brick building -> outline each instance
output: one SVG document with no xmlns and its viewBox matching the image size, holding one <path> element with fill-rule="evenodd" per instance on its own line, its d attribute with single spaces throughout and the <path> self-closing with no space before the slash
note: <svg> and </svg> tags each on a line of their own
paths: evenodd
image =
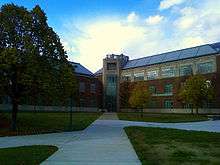
<svg viewBox="0 0 220 165">
<path fill-rule="evenodd" d="M 120 108 L 120 93 L 119 95 L 120 87 L 121 82 L 128 82 L 132 84 L 139 81 L 143 81 L 146 85 L 149 90 L 152 94 L 152 98 L 148 108 L 163 108 L 167 109 L 176 108 L 186 108 L 190 106 L 183 104 L 178 100 L 177 94 L 180 87 L 184 82 L 190 75 L 202 74 L 210 81 L 215 84 L 216 97 L 213 103 L 205 105 L 204 104 L 204 108 L 220 108 L 220 43 L 215 43 L 213 44 L 208 44 L 175 51 L 160 54 L 141 58 L 132 60 L 129 60 L 129 57 L 124 55 L 107 55 L 105 59 L 103 59 L 103 68 L 96 72 L 95 74 L 98 79 L 102 81 L 103 85 L 103 100 L 104 107 L 111 111 L 118 111 Z"/>
<path fill-rule="evenodd" d="M 74 68 L 77 81 L 79 87 L 77 96 L 75 100 L 75 104 L 76 106 L 85 107 L 97 107 L 102 108 L 102 83 L 95 77 L 93 73 L 79 63 L 71 62 L 70 62 L 71 64 Z"/>
<path fill-rule="evenodd" d="M 71 62 L 70 62 L 74 69 L 75 74 L 79 88 L 77 91 L 78 92 L 74 99 L 73 100 L 73 106 L 76 107 L 93 107 L 102 108 L 102 92 L 102 83 L 95 76 L 95 75 L 86 68 L 79 63 Z M 60 106 L 60 104 L 55 102 L 53 103 L 48 103 L 44 101 L 46 99 L 41 99 L 40 100 L 41 96 L 35 96 L 39 98 L 38 99 L 36 104 L 40 106 Z M 3 104 L 11 104 L 11 102 L 10 97 L 4 96 L 6 97 L 0 97 L 0 105 Z M 30 101 L 29 97 L 23 97 L 21 100 L 21 105 L 32 105 L 33 103 L 34 102 Z"/>
</svg>

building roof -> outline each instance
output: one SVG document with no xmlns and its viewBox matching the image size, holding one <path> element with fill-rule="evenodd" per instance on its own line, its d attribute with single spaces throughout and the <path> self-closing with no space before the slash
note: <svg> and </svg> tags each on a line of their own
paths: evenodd
<svg viewBox="0 0 220 165">
<path fill-rule="evenodd" d="M 125 66 L 121 69 L 127 69 L 139 67 L 143 66 L 147 66 L 155 64 L 163 63 L 168 62 L 180 60 L 197 57 L 220 53 L 220 42 L 216 43 L 203 45 L 189 48 L 183 49 L 165 53 L 160 54 L 146 57 L 132 60 L 129 60 Z"/>
<path fill-rule="evenodd" d="M 198 57 L 203 56 L 220 53 L 220 42 L 217 42 L 217 43 L 201 45 L 199 46 L 189 48 L 173 51 L 164 53 L 150 56 L 145 57 L 131 60 L 130 59 L 122 69 L 127 69 L 139 67 L 152 65 L 162 63 L 176 61 L 181 60 Z M 99 75 L 102 74 L 102 70 L 103 70 L 102 68 L 96 72 L 95 75 Z"/>
<path fill-rule="evenodd" d="M 97 76 L 98 75 L 102 74 L 103 70 L 103 68 L 100 69 L 96 72 L 93 74 Z"/>
<path fill-rule="evenodd" d="M 70 62 L 73 67 L 74 65 L 75 73 L 77 74 L 89 76 L 94 76 L 94 74 L 86 68 L 79 63 L 71 62 Z"/>
</svg>

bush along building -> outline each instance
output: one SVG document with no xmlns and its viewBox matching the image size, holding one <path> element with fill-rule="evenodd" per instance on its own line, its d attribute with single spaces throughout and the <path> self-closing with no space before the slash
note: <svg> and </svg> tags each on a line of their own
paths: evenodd
<svg viewBox="0 0 220 165">
<path fill-rule="evenodd" d="M 120 55 L 107 55 L 105 59 L 103 59 L 103 68 L 95 73 L 96 77 L 103 83 L 103 106 L 110 111 L 118 111 L 123 108 L 128 108 L 121 96 L 124 93 L 128 93 L 136 83 L 142 82 L 151 93 L 151 99 L 146 108 L 153 109 L 169 109 L 167 110 L 177 109 L 190 108 L 190 104 L 182 103 L 178 97 L 178 92 L 182 85 L 183 86 L 186 79 L 193 75 L 201 74 L 209 81 L 213 83 L 215 88 L 215 97 L 213 102 L 204 105 L 203 108 L 220 108 L 220 43 L 216 43 L 212 44 L 208 44 L 175 51 L 154 55 L 132 60 L 129 60 L 129 57 L 122 54 Z"/>
</svg>

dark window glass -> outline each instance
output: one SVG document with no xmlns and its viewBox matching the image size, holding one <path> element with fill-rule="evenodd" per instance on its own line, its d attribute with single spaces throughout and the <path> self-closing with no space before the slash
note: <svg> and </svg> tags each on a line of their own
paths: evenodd
<svg viewBox="0 0 220 165">
<path fill-rule="evenodd" d="M 122 76 L 122 80 L 125 81 L 130 81 L 131 80 L 131 76 L 125 75 L 127 76 Z"/>
<path fill-rule="evenodd" d="M 92 83 L 90 86 L 90 91 L 91 93 L 95 93 L 96 91 L 96 87 L 95 83 Z"/>
<path fill-rule="evenodd" d="M 79 91 L 81 92 L 85 92 L 85 83 L 84 82 L 80 82 L 79 87 Z"/>
<path fill-rule="evenodd" d="M 134 76 L 134 80 L 137 81 L 144 80 L 144 72 L 139 72 L 141 73 L 135 73 Z"/>
<path fill-rule="evenodd" d="M 209 73 L 213 72 L 214 65 L 213 62 L 204 62 L 206 63 L 201 63 L 197 65 L 198 71 L 198 73 L 203 73 L 201 74 Z"/>
<path fill-rule="evenodd" d="M 164 93 L 172 93 L 173 87 L 173 85 L 171 84 L 166 84 L 164 88 Z"/>
<path fill-rule="evenodd" d="M 115 96 L 116 94 L 116 87 L 117 77 L 114 75 L 111 75 L 107 76 L 106 94 L 108 95 Z"/>
<path fill-rule="evenodd" d="M 159 71 L 158 70 L 154 70 L 152 71 L 148 71 L 147 74 L 147 79 L 149 80 L 156 79 L 158 76 Z"/>
<path fill-rule="evenodd" d="M 169 108 L 173 108 L 173 101 L 171 100 L 165 100 L 164 103 L 164 108 L 171 109 Z"/>
<path fill-rule="evenodd" d="M 116 63 L 107 63 L 107 70 L 116 70 Z"/>
<path fill-rule="evenodd" d="M 193 74 L 192 65 L 184 65 L 186 66 L 181 66 L 180 69 L 180 76 L 184 76 L 191 75 Z"/>
<path fill-rule="evenodd" d="M 167 68 L 163 68 L 161 71 L 161 75 L 164 77 L 174 77 L 175 75 L 175 68 L 173 67 L 165 67 Z"/>
<path fill-rule="evenodd" d="M 156 87 L 152 85 L 148 87 L 150 88 L 149 89 L 150 93 L 155 94 L 156 94 Z"/>
</svg>

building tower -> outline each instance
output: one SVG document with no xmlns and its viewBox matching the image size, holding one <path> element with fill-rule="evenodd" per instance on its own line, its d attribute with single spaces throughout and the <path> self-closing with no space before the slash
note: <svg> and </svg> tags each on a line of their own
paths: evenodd
<svg viewBox="0 0 220 165">
<path fill-rule="evenodd" d="M 119 87 L 121 70 L 128 61 L 129 59 L 129 57 L 122 54 L 120 55 L 110 54 L 112 55 L 106 55 L 106 58 L 103 59 L 103 77 L 102 75 L 103 80 L 104 94 L 103 92 L 104 107 L 109 111 L 114 112 L 119 110 Z"/>
</svg>

